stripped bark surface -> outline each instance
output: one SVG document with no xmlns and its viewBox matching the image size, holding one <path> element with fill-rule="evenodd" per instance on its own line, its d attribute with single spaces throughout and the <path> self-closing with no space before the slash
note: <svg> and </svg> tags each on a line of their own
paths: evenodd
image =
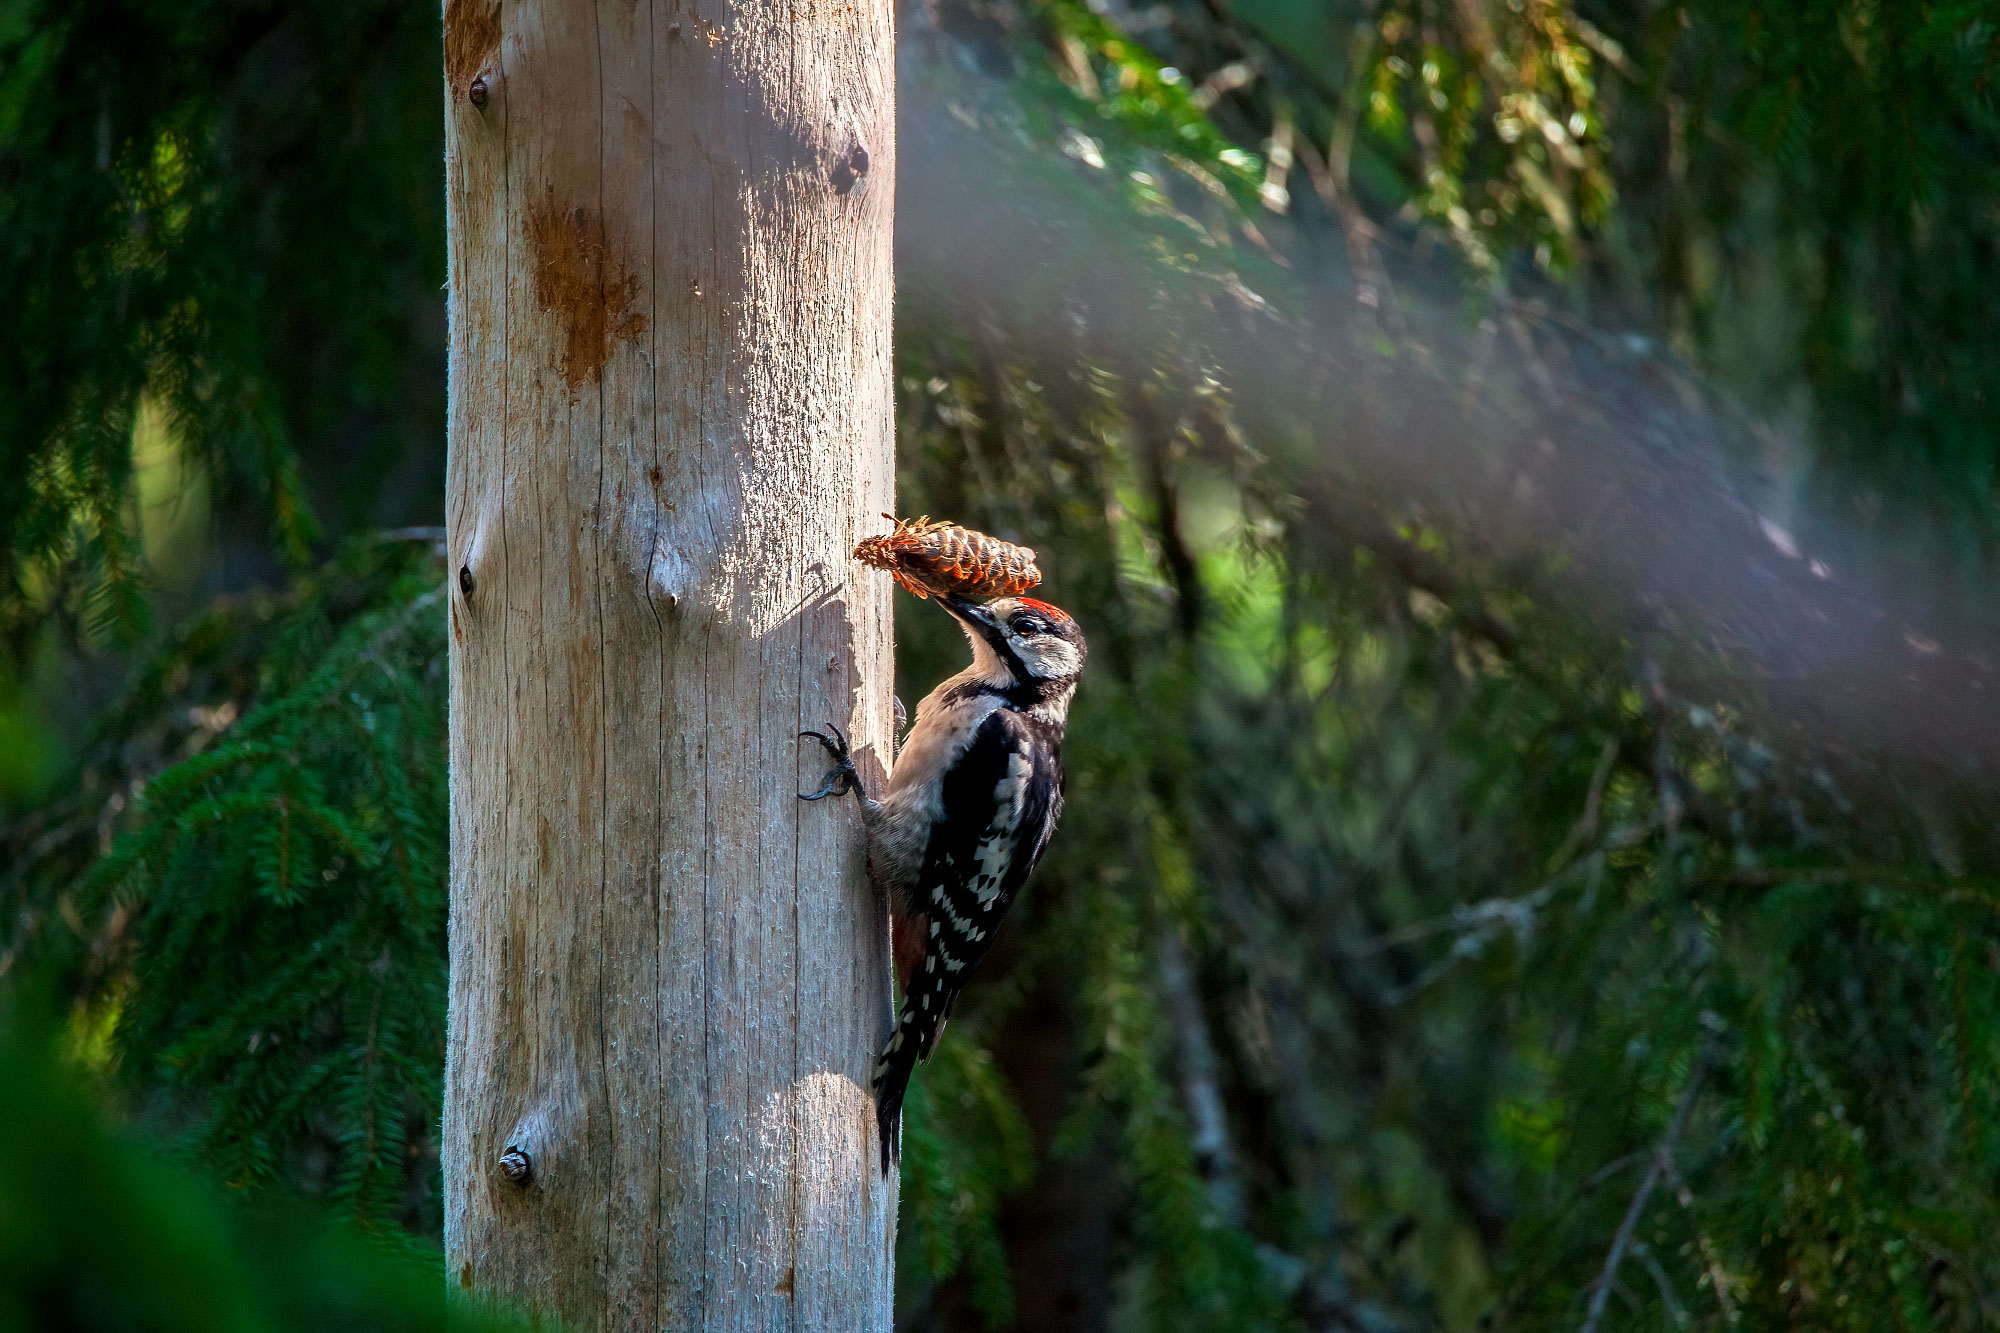
<svg viewBox="0 0 2000 1333">
<path fill-rule="evenodd" d="M 849 577 L 848 553 L 893 503 L 890 221 L 894 174 L 892 11 L 886 0 L 796 10 L 754 0 L 724 4 L 455 0 L 445 7 L 450 261 L 451 997 L 444 1149 L 449 1274 L 455 1284 L 559 1314 L 577 1329 L 887 1329 L 896 1187 L 876 1174 L 869 1064 L 890 1027 L 886 907 L 867 890 L 854 814 L 795 799 L 819 752 L 800 760 L 797 732 L 832 720 L 851 730 L 865 763 L 889 752 L 891 640 L 887 581 Z"/>
</svg>

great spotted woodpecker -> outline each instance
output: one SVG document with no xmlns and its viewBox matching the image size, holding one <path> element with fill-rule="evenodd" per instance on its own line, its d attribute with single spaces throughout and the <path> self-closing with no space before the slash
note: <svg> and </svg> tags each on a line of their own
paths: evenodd
<svg viewBox="0 0 2000 1333">
<path fill-rule="evenodd" d="M 1008 598 L 982 605 L 953 595 L 937 599 L 962 624 L 973 649 L 973 664 L 934 689 L 919 705 L 915 723 L 896 757 L 887 792 L 878 800 L 864 790 L 840 731 L 800 733 L 825 745 L 836 761 L 821 789 L 800 796 L 811 801 L 851 791 L 860 795 L 871 876 L 890 896 L 896 969 L 903 996 L 895 1031 L 878 1058 L 873 1075 L 884 1174 L 899 1151 L 900 1118 L 907 1084 L 916 1063 L 928 1059 L 956 998 L 991 944 L 993 932 L 1047 845 L 1063 805 L 1062 743 L 1068 710 L 1086 658 L 1086 643 L 1075 621 L 1058 607 L 1030 598 Z"/>
</svg>

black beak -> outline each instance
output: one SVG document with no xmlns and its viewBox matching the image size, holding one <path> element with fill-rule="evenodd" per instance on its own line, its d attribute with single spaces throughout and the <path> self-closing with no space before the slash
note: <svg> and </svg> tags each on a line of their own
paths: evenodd
<svg viewBox="0 0 2000 1333">
<path fill-rule="evenodd" d="M 996 617 L 985 605 L 967 600 L 959 596 L 946 594 L 938 596 L 939 603 L 957 619 L 990 641 L 997 642 L 1003 636 Z"/>
</svg>

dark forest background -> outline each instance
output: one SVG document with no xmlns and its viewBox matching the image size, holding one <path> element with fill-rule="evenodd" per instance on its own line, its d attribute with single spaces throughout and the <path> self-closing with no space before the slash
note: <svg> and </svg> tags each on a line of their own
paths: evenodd
<svg viewBox="0 0 2000 1333">
<path fill-rule="evenodd" d="M 899 1317 L 907 1329 L 1976 1329 L 2000 1319 L 2000 743 L 1999 462 L 2000 11 L 1960 0 L 914 0 L 902 12 L 897 334 L 901 503 L 1031 544 L 1095 649 L 1073 725 L 1066 827 L 909 1103 Z M 388 0 L 0 0 L 0 1126 L 0 1328 L 435 1327 L 444 969 L 442 114 L 438 9 Z M 912 700 L 963 654 L 944 618 L 903 602 L 898 686 Z"/>
</svg>

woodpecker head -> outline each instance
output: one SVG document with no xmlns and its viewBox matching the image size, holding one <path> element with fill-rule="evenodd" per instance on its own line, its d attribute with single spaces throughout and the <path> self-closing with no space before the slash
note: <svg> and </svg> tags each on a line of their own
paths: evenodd
<svg viewBox="0 0 2000 1333">
<path fill-rule="evenodd" d="M 982 604 L 952 595 L 939 600 L 960 622 L 974 648 L 974 672 L 1000 687 L 1019 686 L 1046 691 L 1073 689 L 1088 652 L 1081 630 L 1067 613 L 1048 603 L 1031 598 L 1006 598 Z"/>
</svg>

